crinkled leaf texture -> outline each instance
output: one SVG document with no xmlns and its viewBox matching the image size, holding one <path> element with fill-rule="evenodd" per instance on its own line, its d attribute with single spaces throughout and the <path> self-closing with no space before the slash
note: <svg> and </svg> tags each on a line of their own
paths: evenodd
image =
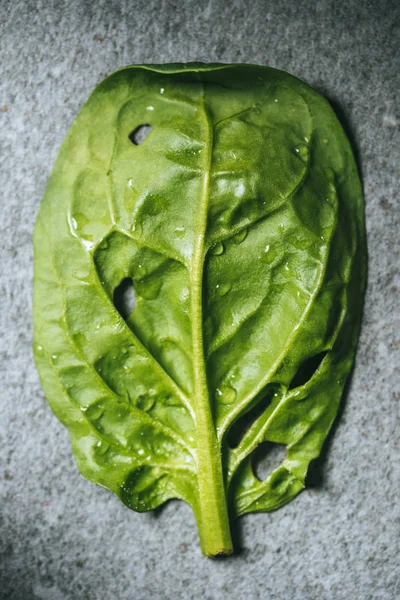
<svg viewBox="0 0 400 600">
<path fill-rule="evenodd" d="M 76 460 L 83 475 L 115 492 L 127 506 L 137 511 L 148 511 L 175 497 L 190 503 L 196 516 L 203 552 L 208 555 L 231 552 L 229 518 L 253 511 L 271 511 L 287 503 L 303 489 L 308 465 L 319 453 L 337 412 L 343 388 L 352 365 L 359 328 L 365 277 L 365 247 L 362 192 L 350 146 L 328 102 L 304 83 L 281 71 L 255 66 L 189 64 L 129 67 L 112 74 L 97 87 L 70 128 L 48 183 L 35 228 L 34 351 L 45 394 L 57 417 L 69 428 Z M 282 463 L 261 478 L 253 458 L 256 448 L 283 444 L 286 453 Z M 118 309 L 117 293 L 132 281 L 137 304 L 129 315 Z"/>
</svg>

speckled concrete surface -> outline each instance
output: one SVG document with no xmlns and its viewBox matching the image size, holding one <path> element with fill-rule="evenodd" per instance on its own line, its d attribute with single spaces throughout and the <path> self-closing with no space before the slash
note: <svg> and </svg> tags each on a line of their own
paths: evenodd
<svg viewBox="0 0 400 600">
<path fill-rule="evenodd" d="M 0 11 L 1 234 L 1 349 L 0 488 L 1 492 L 0 591 L 1 600 L 137 600 L 160 599 L 395 600 L 400 597 L 398 556 L 400 471 L 398 462 L 399 350 L 399 169 L 400 11 L 398 2 L 353 0 L 220 2 L 186 1 L 51 1 L 1 0 Z M 363 175 L 366 200 L 370 263 L 366 309 L 356 368 L 344 409 L 324 458 L 312 472 L 311 487 L 287 507 L 271 515 L 251 515 L 242 520 L 235 534 L 239 553 L 228 559 L 212 561 L 201 557 L 193 516 L 187 506 L 173 502 L 158 514 L 139 515 L 129 511 L 111 493 L 83 479 L 74 464 L 66 431 L 56 420 L 45 403 L 31 356 L 32 227 L 45 184 L 62 140 L 75 115 L 96 83 L 116 68 L 133 63 L 189 60 L 253 62 L 282 68 L 305 80 L 330 97 L 351 134 Z"/>
</svg>

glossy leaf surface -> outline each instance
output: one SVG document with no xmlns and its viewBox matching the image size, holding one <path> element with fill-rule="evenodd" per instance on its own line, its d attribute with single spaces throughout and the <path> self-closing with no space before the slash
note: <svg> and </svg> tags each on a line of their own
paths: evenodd
<svg viewBox="0 0 400 600">
<path fill-rule="evenodd" d="M 114 491 L 126 505 L 137 511 L 148 511 L 175 497 L 190 503 L 197 519 L 203 551 L 209 555 L 231 552 L 229 518 L 253 511 L 271 511 L 290 501 L 304 486 L 308 464 L 317 457 L 335 417 L 347 375 L 351 368 L 359 329 L 365 274 L 365 253 L 362 193 L 350 146 L 330 106 L 320 95 L 290 75 L 263 66 L 185 65 L 129 67 L 116 72 L 97 87 L 70 129 L 50 178 L 35 229 L 35 291 L 34 302 L 35 356 L 46 396 L 57 417 L 69 428 L 78 466 L 86 477 Z M 256 475 L 255 451 L 269 443 L 286 447 L 284 461 L 262 479 Z M 133 286 L 135 299 L 126 310 L 123 295 Z"/>
</svg>

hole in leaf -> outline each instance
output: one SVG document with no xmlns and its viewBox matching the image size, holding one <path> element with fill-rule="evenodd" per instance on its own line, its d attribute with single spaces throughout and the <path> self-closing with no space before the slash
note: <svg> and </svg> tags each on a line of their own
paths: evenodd
<svg viewBox="0 0 400 600">
<path fill-rule="evenodd" d="M 302 386 L 308 382 L 313 376 L 318 369 L 328 352 L 324 351 L 308 359 L 302 363 L 290 384 L 289 389 L 291 389 Z"/>
<path fill-rule="evenodd" d="M 279 393 L 280 388 L 280 384 L 270 383 L 264 391 L 263 396 L 250 406 L 249 410 L 238 418 L 232 425 L 228 432 L 227 439 L 228 445 L 232 448 L 236 448 L 246 433 L 259 417 L 264 413 L 271 403 L 274 394 Z"/>
<path fill-rule="evenodd" d="M 138 126 L 137 126 L 128 136 L 130 140 L 133 144 L 137 146 L 144 142 L 152 130 L 152 126 L 149 124 L 142 124 Z"/>
<path fill-rule="evenodd" d="M 261 481 L 265 480 L 282 462 L 286 456 L 286 445 L 269 442 L 263 442 L 257 447 L 253 453 L 251 462 L 254 474 Z"/>
<path fill-rule="evenodd" d="M 116 308 L 125 321 L 132 313 L 135 305 L 135 295 L 132 278 L 125 278 L 116 288 L 114 292 L 114 296 L 113 300 Z"/>
</svg>

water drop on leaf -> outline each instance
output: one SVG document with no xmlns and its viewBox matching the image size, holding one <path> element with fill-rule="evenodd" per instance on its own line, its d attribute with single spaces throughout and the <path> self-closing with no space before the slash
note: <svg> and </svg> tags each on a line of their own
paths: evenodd
<svg viewBox="0 0 400 600">
<path fill-rule="evenodd" d="M 211 248 L 210 252 L 214 255 L 222 255 L 224 251 L 224 246 L 222 242 L 219 242 Z"/>
<path fill-rule="evenodd" d="M 88 407 L 86 413 L 90 421 L 96 421 L 102 417 L 104 413 L 104 409 L 102 405 L 100 404 L 96 404 Z"/>
<path fill-rule="evenodd" d="M 136 402 L 136 404 L 137 408 L 145 412 L 149 411 L 154 405 L 155 401 L 154 397 L 153 397 L 148 394 L 144 394 L 140 396 L 139 396 Z"/>
<path fill-rule="evenodd" d="M 248 232 L 248 228 L 246 227 L 245 227 L 233 237 L 233 239 L 234 243 L 239 244 L 245 240 L 247 236 Z"/>
<path fill-rule="evenodd" d="M 231 284 L 229 283 L 225 283 L 221 284 L 217 284 L 216 289 L 219 296 L 225 296 L 231 289 Z"/>
<path fill-rule="evenodd" d="M 277 251 L 269 245 L 266 245 L 264 252 L 261 256 L 261 259 L 268 264 L 270 264 L 274 261 L 277 256 Z"/>
<path fill-rule="evenodd" d="M 110 446 L 107 442 L 103 441 L 98 441 L 100 442 L 97 442 L 95 449 L 97 455 L 103 456 L 107 453 L 110 448 Z"/>
<path fill-rule="evenodd" d="M 217 388 L 216 393 L 216 397 L 219 403 L 226 405 L 230 405 L 231 404 L 235 401 L 237 394 L 236 390 L 233 388 L 229 386 L 222 386 L 221 388 Z"/>
<path fill-rule="evenodd" d="M 176 227 L 174 231 L 175 235 L 180 238 L 185 236 L 186 233 L 186 229 L 183 227 Z"/>
<path fill-rule="evenodd" d="M 134 282 L 134 289 L 137 294 L 143 298 L 147 300 L 152 300 L 157 298 L 161 289 L 162 285 L 162 279 L 155 277 L 150 279 L 138 280 Z"/>
</svg>

